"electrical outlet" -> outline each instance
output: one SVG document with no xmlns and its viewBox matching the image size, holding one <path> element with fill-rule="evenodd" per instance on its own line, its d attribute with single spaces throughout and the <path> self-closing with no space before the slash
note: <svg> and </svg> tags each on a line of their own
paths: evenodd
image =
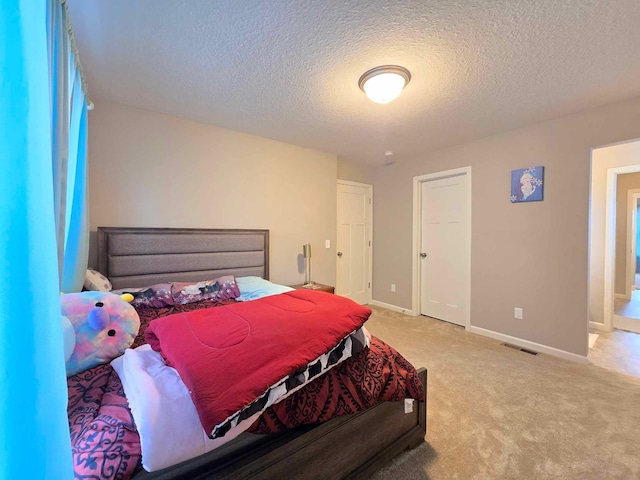
<svg viewBox="0 0 640 480">
<path fill-rule="evenodd" d="M 391 284 L 391 288 L 390 286 L 391 292 L 395 292 L 396 290 L 396 286 L 395 284 Z"/>
<path fill-rule="evenodd" d="M 405 414 L 413 412 L 414 399 L 404 399 L 404 410 Z"/>
<path fill-rule="evenodd" d="M 330 240 L 325 240 L 325 248 L 329 249 L 330 247 Z"/>
<path fill-rule="evenodd" d="M 523 319 L 523 309 L 518 307 L 515 307 L 514 312 L 514 318 L 517 319 Z"/>
</svg>

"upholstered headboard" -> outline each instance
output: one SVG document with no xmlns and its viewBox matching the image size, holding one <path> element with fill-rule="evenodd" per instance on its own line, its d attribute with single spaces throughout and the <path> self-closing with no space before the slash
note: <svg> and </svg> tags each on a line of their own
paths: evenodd
<svg viewBox="0 0 640 480">
<path fill-rule="evenodd" d="M 98 270 L 110 280 L 114 289 L 140 287 L 166 282 L 187 282 L 207 280 L 225 275 L 269 277 L 269 230 L 215 229 L 147 228 L 111 227 L 97 227 L 98 241 L 97 245 L 98 261 Z"/>
</svg>

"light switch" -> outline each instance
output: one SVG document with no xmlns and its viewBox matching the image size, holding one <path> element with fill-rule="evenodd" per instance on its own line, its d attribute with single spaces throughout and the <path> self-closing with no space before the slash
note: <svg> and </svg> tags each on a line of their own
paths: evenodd
<svg viewBox="0 0 640 480">
<path fill-rule="evenodd" d="M 325 240 L 325 248 L 329 249 L 330 247 L 330 240 Z"/>
</svg>

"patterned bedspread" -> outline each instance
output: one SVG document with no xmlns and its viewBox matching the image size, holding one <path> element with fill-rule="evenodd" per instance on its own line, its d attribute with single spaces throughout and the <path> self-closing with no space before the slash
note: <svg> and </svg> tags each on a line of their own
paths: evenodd
<svg viewBox="0 0 640 480">
<path fill-rule="evenodd" d="M 267 409 L 248 431 L 255 433 L 272 433 L 306 424 L 322 423 L 336 417 L 352 414 L 370 407 L 381 401 L 398 401 L 408 398 L 424 400 L 422 384 L 415 368 L 393 348 L 372 335 L 370 347 L 360 352 L 280 402 Z"/>
<path fill-rule="evenodd" d="M 106 364 L 92 368 L 68 378 L 68 390 L 69 396 L 68 413 L 75 477 L 77 479 L 112 479 L 125 480 L 129 479 L 137 467 L 141 457 L 140 440 L 119 377 L 110 365 Z"/>
<path fill-rule="evenodd" d="M 130 478 L 140 463 L 141 457 L 140 441 L 122 384 L 119 377 L 111 365 L 105 364 L 84 371 L 68 378 L 68 415 L 71 439 L 75 478 L 85 480 L 115 479 L 126 480 Z M 202 302 L 159 308 L 144 306 L 136 306 L 141 322 L 140 330 L 131 347 L 134 348 L 144 343 L 144 333 L 152 319 L 176 313 L 232 303 L 236 300 L 207 300 Z"/>
<path fill-rule="evenodd" d="M 414 367 L 394 349 L 377 338 L 372 336 L 371 346 L 312 382 L 283 401 L 269 408 L 248 431 L 255 433 L 272 433 L 303 424 L 320 423 L 337 416 L 347 415 L 367 408 L 379 401 L 394 401 L 409 397 L 422 400 L 423 396 L 421 382 Z M 138 434 L 119 377 L 108 363 L 95 367 L 68 378 L 69 405 L 68 414 L 76 479 L 129 479 L 140 465 L 141 452 Z M 190 304 L 159 308 L 140 306 L 136 307 L 141 319 L 141 327 L 132 349 L 144 343 L 144 332 L 150 321 L 156 318 L 176 313 L 231 303 L 233 300 L 218 301 L 210 300 Z"/>
</svg>

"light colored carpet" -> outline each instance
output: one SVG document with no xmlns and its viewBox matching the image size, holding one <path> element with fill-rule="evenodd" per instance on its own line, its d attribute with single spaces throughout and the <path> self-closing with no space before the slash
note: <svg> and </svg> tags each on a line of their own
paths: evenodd
<svg viewBox="0 0 640 480">
<path fill-rule="evenodd" d="M 371 332 L 394 347 L 417 367 L 426 367 L 428 371 L 427 443 L 404 453 L 374 475 L 373 480 L 399 479 L 420 480 L 471 480 L 532 479 L 627 480 L 640 478 L 640 379 L 591 365 L 583 365 L 540 354 L 535 356 L 502 346 L 497 341 L 466 332 L 460 327 L 424 317 L 411 317 L 372 306 L 374 313 L 366 325 Z"/>
<path fill-rule="evenodd" d="M 630 300 L 619 298 L 614 298 L 614 314 L 617 315 L 629 318 L 640 319 L 640 290 L 633 290 Z"/>
<path fill-rule="evenodd" d="M 610 369 L 637 377 L 640 377 L 640 334 L 615 329 L 610 332 L 600 332 L 600 336 L 594 346 L 589 352 L 589 359 L 592 364 L 608 369 Z"/>
</svg>

